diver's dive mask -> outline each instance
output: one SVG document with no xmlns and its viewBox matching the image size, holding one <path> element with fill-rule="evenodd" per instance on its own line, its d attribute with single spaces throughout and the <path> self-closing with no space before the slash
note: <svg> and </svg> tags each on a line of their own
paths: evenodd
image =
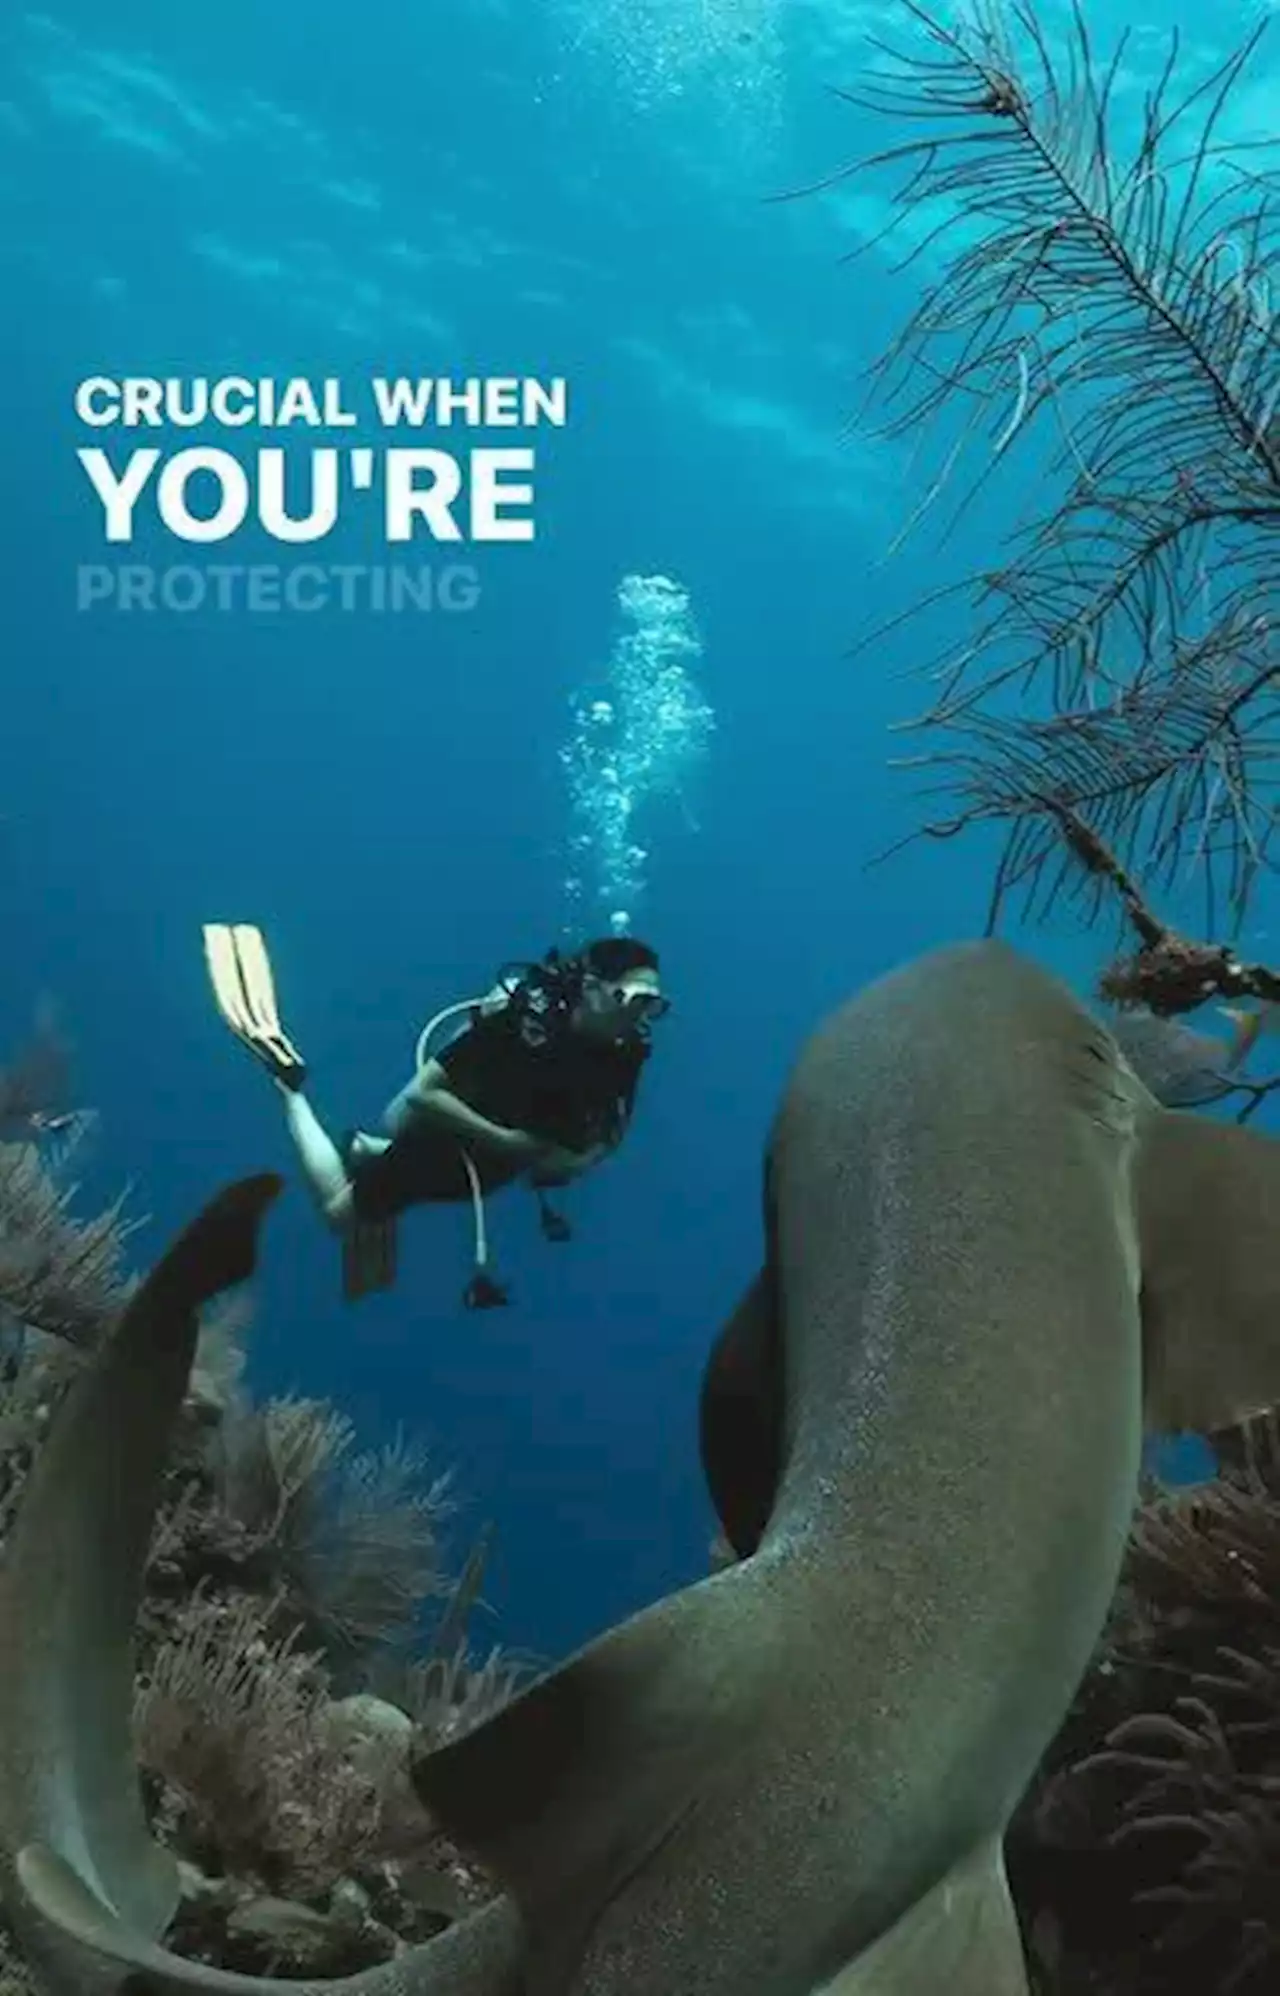
<svg viewBox="0 0 1280 1996">
<path fill-rule="evenodd" d="M 555 948 L 539 963 L 506 965 L 485 1007 L 505 1012 L 528 1045 L 543 1045 L 569 1031 L 619 1045 L 648 1043 L 653 1022 L 669 1012 L 670 1004 L 660 991 L 655 973 L 640 968 L 609 979 L 588 968 L 579 957 L 563 957 Z"/>
<path fill-rule="evenodd" d="M 617 980 L 591 979 L 584 985 L 582 1001 L 589 1023 L 596 1023 L 618 1041 L 635 1040 L 648 1043 L 654 1023 L 670 1011 L 670 1002 L 653 981 L 646 977 L 630 977 Z"/>
<path fill-rule="evenodd" d="M 635 989 L 623 989 L 618 992 L 618 1002 L 625 1010 L 629 1018 L 644 1026 L 646 1031 L 654 1022 L 670 1013 L 672 1003 L 659 989 L 639 988 Z"/>
</svg>

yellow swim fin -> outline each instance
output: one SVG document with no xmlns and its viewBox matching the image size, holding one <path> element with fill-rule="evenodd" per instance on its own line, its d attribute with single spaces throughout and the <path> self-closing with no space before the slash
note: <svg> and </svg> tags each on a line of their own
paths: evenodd
<svg viewBox="0 0 1280 1996">
<path fill-rule="evenodd" d="M 290 1088 L 299 1089 L 305 1079 L 305 1061 L 281 1027 L 270 963 L 261 931 L 254 925 L 204 924 L 203 934 L 206 962 L 218 1008 L 226 1025 L 269 1071 L 274 1078 Z"/>
</svg>

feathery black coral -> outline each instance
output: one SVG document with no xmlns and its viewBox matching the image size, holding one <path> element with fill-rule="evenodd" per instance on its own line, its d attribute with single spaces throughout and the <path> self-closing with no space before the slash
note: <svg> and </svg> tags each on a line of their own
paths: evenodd
<svg viewBox="0 0 1280 1996">
<path fill-rule="evenodd" d="M 1260 709 L 1273 698 L 1276 674 L 1267 633 L 1256 626 L 1238 631 L 1228 626 L 1180 647 L 1107 703 L 1039 716 L 987 712 L 976 704 L 953 720 L 938 789 L 951 813 L 928 827 L 929 836 L 946 837 L 984 821 L 1004 824 L 1008 832 L 992 895 L 992 921 L 1009 891 L 1024 887 L 1033 910 L 1046 911 L 1064 888 L 1091 893 L 1099 904 L 1108 888 L 1099 875 L 1079 872 L 1080 858 L 1062 829 L 1071 820 L 1082 820 L 1123 866 L 1140 867 L 1147 886 L 1166 888 L 1192 867 L 1202 875 L 1210 930 L 1217 928 L 1219 895 L 1234 910 L 1244 905 L 1254 870 L 1266 861 L 1275 787 Z M 939 759 L 927 754 L 913 765 L 930 769 Z"/>
<path fill-rule="evenodd" d="M 1250 148 L 1224 143 L 1223 116 L 1263 30 L 1192 85 L 1176 37 L 1127 145 L 1117 115 L 1128 36 L 1101 67 L 1078 5 L 1061 49 L 1026 4 L 981 8 L 973 26 L 953 30 L 906 0 L 923 45 L 891 61 L 852 102 L 928 129 L 852 168 L 905 167 L 898 219 L 937 210 L 938 220 L 905 261 L 939 271 L 875 375 L 896 435 L 962 416 L 932 503 L 966 444 L 984 428 L 993 462 L 1044 437 L 1048 461 L 1031 472 L 1031 489 L 1053 495 L 1013 537 L 1001 566 L 959 587 L 976 611 L 976 626 L 932 668 L 938 697 L 922 723 L 945 738 L 929 755 L 953 809 L 930 829 L 944 835 L 978 819 L 1012 822 L 1000 894 L 1015 885 L 1040 893 L 1060 854 L 1052 837 L 1055 806 L 1101 807 L 1120 850 L 1146 843 L 1164 872 L 1192 857 L 1211 893 L 1224 892 L 1238 916 L 1265 851 L 1274 784 L 1276 562 L 1280 552 L 1280 329 L 1269 299 L 1280 258 L 1276 179 Z"/>
</svg>

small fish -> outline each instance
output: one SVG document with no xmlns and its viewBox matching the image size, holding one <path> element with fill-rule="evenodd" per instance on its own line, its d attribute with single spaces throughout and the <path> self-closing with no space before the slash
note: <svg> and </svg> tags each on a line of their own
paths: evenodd
<svg viewBox="0 0 1280 1996">
<path fill-rule="evenodd" d="M 1280 1034 L 1280 1006 L 1268 1001 L 1244 1006 L 1224 1006 L 1219 1008 L 1223 1016 L 1231 1021 L 1234 1031 L 1233 1052 L 1230 1064 L 1235 1067 L 1246 1059 L 1261 1036 Z"/>
<path fill-rule="evenodd" d="M 28 1119 L 24 1135 L 26 1141 L 38 1145 L 43 1163 L 47 1171 L 56 1177 L 65 1171 L 73 1155 L 80 1152 L 97 1121 L 97 1111 L 80 1109 L 58 1114 L 37 1112 Z"/>
<path fill-rule="evenodd" d="M 39 1012 L 33 1038 L 0 1072 L 0 1135 L 16 1139 L 35 1133 L 57 1121 L 68 1092 L 69 1053 L 65 1042 L 59 1037 L 48 1009 Z"/>
<path fill-rule="evenodd" d="M 75 1128 L 87 1112 L 73 1110 L 56 1114 L 40 1111 L 33 1111 L 26 1119 L 28 1127 L 33 1131 L 42 1134 L 59 1134 Z"/>
</svg>

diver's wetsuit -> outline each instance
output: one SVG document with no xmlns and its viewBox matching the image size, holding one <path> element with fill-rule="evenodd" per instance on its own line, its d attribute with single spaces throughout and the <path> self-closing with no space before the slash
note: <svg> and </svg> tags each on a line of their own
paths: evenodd
<svg viewBox="0 0 1280 1996">
<path fill-rule="evenodd" d="M 575 1152 L 618 1140 L 632 1115 L 640 1072 L 649 1052 L 647 1043 L 608 1044 L 586 1039 L 564 1026 L 531 1046 L 510 1011 L 480 1017 L 437 1056 L 452 1092 L 485 1119 Z M 370 1222 L 390 1219 L 415 1203 L 463 1201 L 470 1197 L 470 1184 L 463 1161 L 464 1139 L 425 1122 L 408 1122 L 382 1154 L 347 1154 L 356 1218 Z M 485 1192 L 504 1186 L 528 1170 L 528 1162 L 494 1154 L 478 1143 L 469 1153 Z"/>
</svg>

